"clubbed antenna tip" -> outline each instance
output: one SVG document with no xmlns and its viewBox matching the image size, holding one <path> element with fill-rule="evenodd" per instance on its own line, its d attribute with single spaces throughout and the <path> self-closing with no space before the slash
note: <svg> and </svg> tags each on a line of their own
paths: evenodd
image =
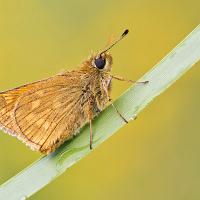
<svg viewBox="0 0 200 200">
<path fill-rule="evenodd" d="M 126 36 L 129 32 L 129 30 L 127 29 L 123 32 L 122 37 Z"/>
<path fill-rule="evenodd" d="M 109 50 L 121 40 L 128 34 L 129 30 L 127 28 L 123 33 L 123 34 L 118 37 L 113 43 L 100 53 L 100 55 L 108 51 Z"/>
</svg>

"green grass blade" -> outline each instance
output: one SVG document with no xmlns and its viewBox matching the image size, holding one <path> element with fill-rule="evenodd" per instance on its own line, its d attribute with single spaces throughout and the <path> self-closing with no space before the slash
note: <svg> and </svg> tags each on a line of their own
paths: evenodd
<svg viewBox="0 0 200 200">
<path fill-rule="evenodd" d="M 115 105 L 125 118 L 130 120 L 133 116 L 138 114 L 146 105 L 178 79 L 181 75 L 192 67 L 200 58 L 200 25 L 194 31 L 151 70 L 142 77 L 140 81 L 148 80 L 150 83 L 145 85 L 141 84 L 137 84 L 129 89 L 120 97 L 115 101 Z M 29 197 L 60 175 L 79 160 L 91 152 L 89 149 L 89 129 L 87 125 L 81 131 L 79 135 L 71 141 L 66 143 L 54 153 L 40 159 L 0 186 L 0 199 L 12 200 L 23 199 Z M 125 124 L 122 120 L 116 113 L 110 105 L 93 121 L 94 143 L 94 149 L 113 134 Z"/>
</svg>

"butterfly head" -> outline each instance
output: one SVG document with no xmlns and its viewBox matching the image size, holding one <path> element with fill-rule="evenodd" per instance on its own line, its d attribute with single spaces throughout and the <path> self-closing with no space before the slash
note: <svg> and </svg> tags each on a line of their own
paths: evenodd
<svg viewBox="0 0 200 200">
<path fill-rule="evenodd" d="M 106 71 L 110 71 L 111 69 L 112 62 L 112 58 L 110 54 L 108 53 L 108 49 L 109 50 L 122 39 L 127 35 L 129 31 L 128 30 L 127 28 L 123 33 L 123 34 L 107 47 L 94 57 L 93 66 L 100 70 L 105 70 L 106 68 Z"/>
<path fill-rule="evenodd" d="M 111 71 L 112 65 L 112 56 L 107 52 L 114 46 L 128 34 L 128 29 L 126 29 L 120 37 L 119 37 L 113 42 L 108 46 L 102 50 L 98 53 L 97 54 L 93 54 L 88 60 L 84 62 L 84 66 L 91 67 L 96 69 L 100 71 L 104 71 L 108 72 Z"/>
<path fill-rule="evenodd" d="M 93 67 L 94 67 L 101 71 L 110 71 L 112 66 L 112 56 L 108 53 L 106 52 L 102 54 L 96 54 L 98 55 L 94 56 L 92 63 Z"/>
</svg>

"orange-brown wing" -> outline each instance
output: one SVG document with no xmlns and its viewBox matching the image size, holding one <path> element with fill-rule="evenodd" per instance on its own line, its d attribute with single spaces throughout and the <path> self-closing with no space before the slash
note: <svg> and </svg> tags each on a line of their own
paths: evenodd
<svg viewBox="0 0 200 200">
<path fill-rule="evenodd" d="M 73 77 L 59 75 L 54 77 L 41 81 L 23 86 L 6 92 L 0 93 L 0 128 L 21 140 L 34 150 L 39 150 L 45 153 L 51 152 L 57 146 L 69 138 L 73 137 L 73 132 L 81 126 L 81 121 L 77 117 L 77 113 L 81 114 L 80 106 L 81 96 L 81 84 L 80 79 L 76 79 Z"/>
</svg>

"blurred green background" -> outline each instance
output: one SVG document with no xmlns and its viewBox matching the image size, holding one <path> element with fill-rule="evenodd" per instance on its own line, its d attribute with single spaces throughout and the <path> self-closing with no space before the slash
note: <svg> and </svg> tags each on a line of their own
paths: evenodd
<svg viewBox="0 0 200 200">
<path fill-rule="evenodd" d="M 77 66 L 90 54 L 91 50 L 97 50 L 104 47 L 110 36 L 120 34 L 125 28 L 129 28 L 130 32 L 129 36 L 111 51 L 114 58 L 113 74 L 136 80 L 160 60 L 200 23 L 199 9 L 200 5 L 200 0 L 170 0 L 166 1 L 152 0 L 125 0 L 121 1 L 107 0 L 97 1 L 87 0 L 83 1 L 49 0 L 34 0 L 26 1 L 18 0 L 6 1 L 0 0 L 0 90 L 6 90 L 30 82 L 51 76 L 64 69 L 72 69 Z M 29 199 L 35 200 L 48 199 L 92 199 L 99 200 L 103 199 L 116 200 L 126 199 L 153 200 L 200 200 L 200 127 L 199 123 L 200 115 L 200 62 L 198 64 L 144 110 L 139 116 L 137 120 L 128 124 L 91 154 L 79 162 L 52 183 Z M 16 139 L 1 132 L 0 137 L 0 183 L 2 183 L 23 169 L 41 156 L 38 152 L 33 152 Z M 129 85 L 115 81 L 113 85 L 113 99 L 117 98 Z"/>
</svg>

